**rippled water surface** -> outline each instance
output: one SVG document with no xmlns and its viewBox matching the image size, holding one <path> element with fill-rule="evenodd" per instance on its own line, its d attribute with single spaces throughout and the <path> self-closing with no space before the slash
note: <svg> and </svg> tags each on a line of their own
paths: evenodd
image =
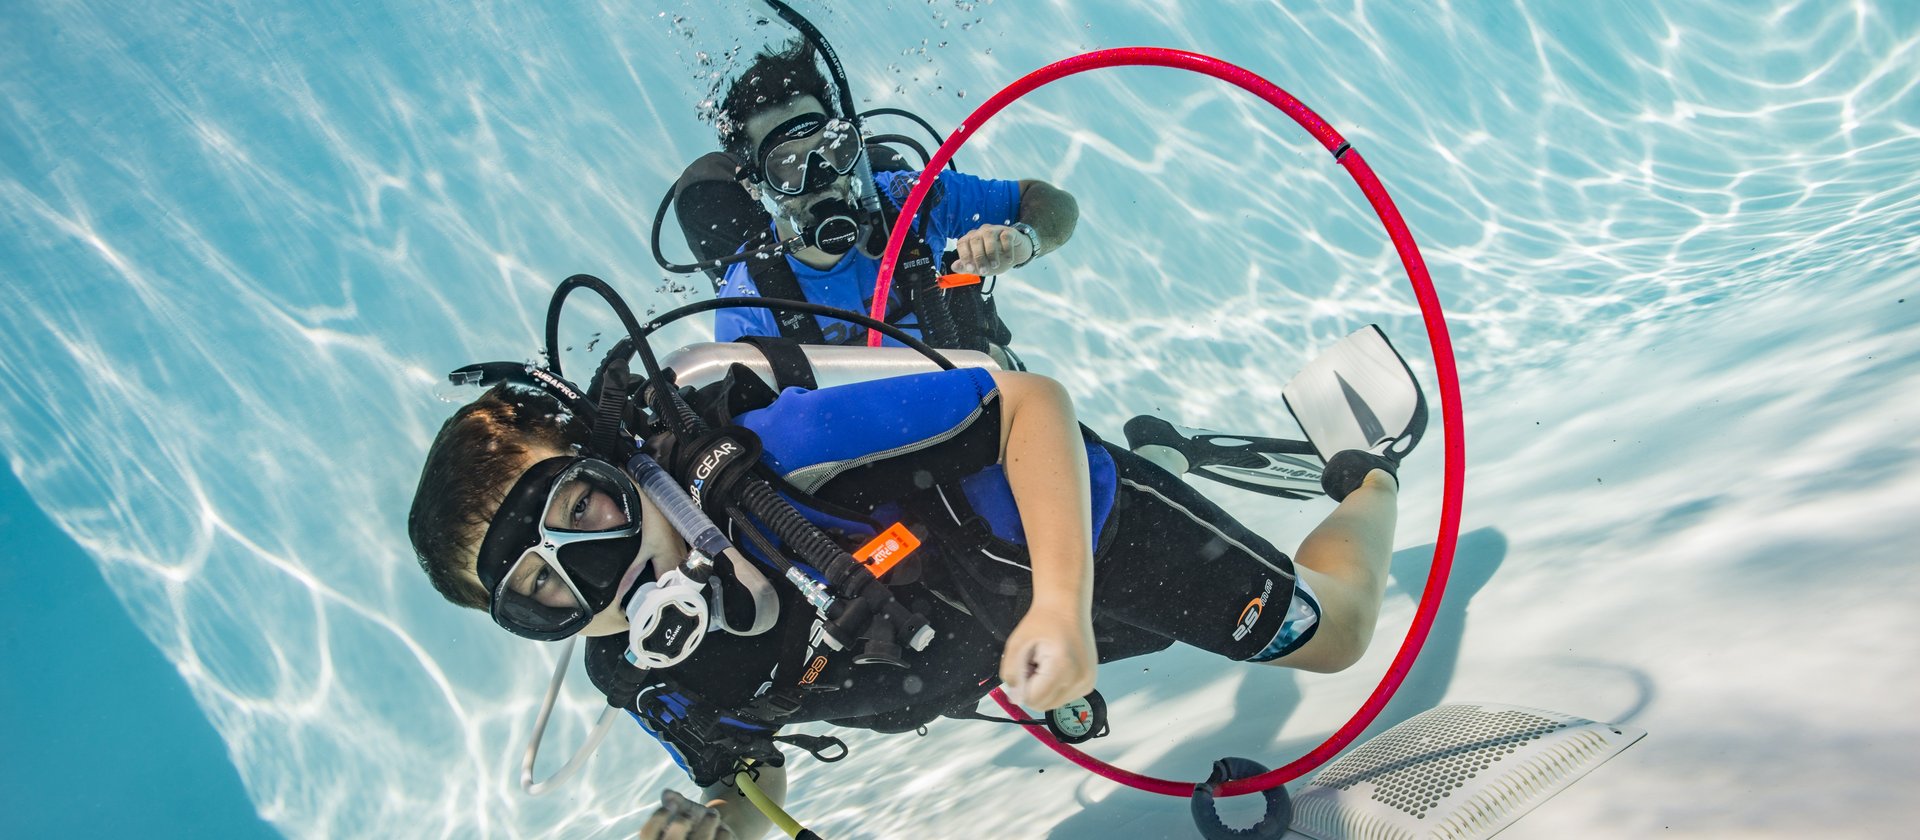
<svg viewBox="0 0 1920 840">
<path fill-rule="evenodd" d="M 1920 657 L 1920 576 L 1914 571 L 1920 260 L 1920 6 L 1910 3 L 1555 3 L 953 2 L 802 5 L 838 47 L 864 104 L 912 107 L 945 129 L 1019 74 L 1086 49 L 1143 44 L 1196 49 L 1282 84 L 1348 136 L 1391 190 L 1430 263 L 1461 362 L 1470 457 L 1460 568 L 1434 643 L 1388 723 L 1446 698 L 1533 705 L 1647 728 L 1650 737 L 1509 831 L 1509 836 L 1886 836 L 1920 817 L 1902 787 L 1920 773 L 1919 685 L 1902 665 Z M 785 32 L 748 5 L 593 3 L 554 12 L 529 4 L 129 4 L 17 3 L 0 14 L 1 449 L 33 499 L 87 551 L 131 616 L 187 680 L 264 818 L 292 836 L 621 836 L 633 832 L 664 784 L 690 788 L 647 737 L 624 726 L 567 793 L 529 800 L 515 787 L 516 760 L 554 652 L 513 639 L 434 595 L 405 546 L 404 517 L 427 441 L 453 407 L 434 396 L 442 371 L 481 358 L 531 358 L 552 283 L 576 271 L 609 277 L 638 307 L 655 311 L 706 295 L 705 281 L 667 281 L 647 253 L 647 221 L 678 168 L 712 143 L 696 111 L 739 52 Z M 1432 385 L 1418 312 L 1390 245 L 1347 175 L 1297 127 L 1246 93 L 1177 71 L 1124 68 L 1055 83 L 998 116 L 960 156 L 969 172 L 1048 179 L 1079 197 L 1082 225 L 1068 248 L 1003 281 L 1002 307 L 1030 364 L 1066 382 L 1086 422 L 1108 435 L 1141 410 L 1212 428 L 1287 433 L 1279 386 L 1316 348 L 1365 323 L 1381 323 Z M 1180 836 L 1186 805 L 1093 780 L 1014 731 L 944 720 L 924 737 L 853 735 L 847 763 L 795 762 L 793 812 L 829 836 Z M 1192 778 L 1229 752 L 1284 764 L 1333 730 L 1372 687 L 1408 622 L 1438 521 L 1440 452 L 1430 445 L 1408 463 L 1394 585 L 1373 653 L 1349 673 L 1325 677 L 1246 668 L 1182 650 L 1104 670 L 1117 733 L 1092 751 L 1140 770 Z M 1214 494 L 1288 548 L 1324 509 Z M 575 743 L 601 702 L 577 679 L 555 737 Z M 568 328 L 583 337 L 610 323 L 581 315 Z M 697 341 L 705 323 L 681 326 L 671 342 Z"/>
</svg>

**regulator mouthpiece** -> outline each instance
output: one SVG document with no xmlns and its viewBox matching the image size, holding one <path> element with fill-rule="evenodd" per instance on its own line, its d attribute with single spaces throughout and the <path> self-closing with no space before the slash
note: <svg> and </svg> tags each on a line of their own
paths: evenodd
<svg viewBox="0 0 1920 840">
<path fill-rule="evenodd" d="M 676 568 L 636 589 L 626 607 L 630 627 L 627 660 L 637 667 L 645 669 L 669 668 L 687 660 L 698 647 L 709 629 L 711 614 L 705 585 L 697 582 L 682 569 Z M 699 558 L 696 554 L 686 565 L 692 565 Z"/>
</svg>

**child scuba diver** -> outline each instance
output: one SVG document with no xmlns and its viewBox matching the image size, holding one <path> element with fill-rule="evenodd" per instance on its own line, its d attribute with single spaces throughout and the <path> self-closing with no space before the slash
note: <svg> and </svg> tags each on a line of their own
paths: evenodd
<svg viewBox="0 0 1920 840">
<path fill-rule="evenodd" d="M 1290 558 L 1161 467 L 1080 427 L 1064 388 L 1039 375 L 974 367 L 941 370 L 813 389 L 810 351 L 792 345 L 768 355 L 778 392 L 741 365 L 697 391 L 651 357 L 644 330 L 601 280 L 578 275 L 561 286 L 547 320 L 551 360 L 561 303 L 573 287 L 599 291 L 629 327 L 585 393 L 552 369 L 498 362 L 465 370 L 493 388 L 444 424 L 429 451 L 409 518 L 409 535 L 429 579 L 450 602 L 487 611 L 501 628 L 531 639 L 589 638 L 588 671 L 613 706 L 629 711 L 703 788 L 704 805 L 670 794 L 641 835 L 759 836 L 768 825 L 730 781 L 749 768 L 776 802 L 785 795 L 783 743 L 834 761 L 846 754 L 838 739 L 778 733 L 784 724 L 813 720 L 886 732 L 909 731 L 942 714 L 965 715 L 997 682 L 1030 707 L 1051 710 L 1092 690 L 1096 665 L 1187 643 L 1229 658 L 1331 673 L 1352 665 L 1368 647 L 1381 602 L 1396 513 L 1396 466 L 1424 429 L 1424 404 L 1398 356 L 1374 330 L 1340 363 L 1367 367 L 1319 377 L 1321 394 L 1290 392 L 1287 403 L 1319 446 L 1336 446 L 1358 434 L 1365 445 L 1328 452 L 1323 488 L 1339 503 Z M 825 309 L 791 301 L 703 301 L 681 313 L 735 305 Z M 932 352 L 894 328 L 845 311 L 832 315 L 879 329 L 932 356 Z M 644 379 L 626 373 L 626 359 L 637 352 L 647 367 Z M 1366 394 L 1384 388 L 1397 394 L 1369 409 Z M 908 352 L 822 348 L 849 354 Z"/>
</svg>

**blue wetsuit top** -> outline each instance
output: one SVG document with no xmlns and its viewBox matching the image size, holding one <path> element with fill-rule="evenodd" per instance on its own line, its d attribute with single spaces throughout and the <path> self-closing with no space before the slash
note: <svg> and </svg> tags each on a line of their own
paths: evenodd
<svg viewBox="0 0 1920 840">
<path fill-rule="evenodd" d="M 929 229 L 923 232 L 935 258 L 946 251 L 949 242 L 984 224 L 1011 224 L 1018 220 L 1020 197 L 1018 181 L 985 179 L 952 171 L 943 171 L 938 178 L 942 198 L 928 215 Z M 870 297 L 878 276 L 879 262 L 855 249 L 827 270 L 815 269 L 789 256 L 785 257 L 808 301 L 869 313 L 871 309 Z M 717 311 L 714 341 L 727 342 L 743 336 L 779 336 L 774 313 L 766 309 L 738 308 Z M 881 193 L 897 208 L 918 176 L 916 172 L 884 171 L 873 173 Z M 759 295 L 745 261 L 729 267 L 719 296 L 723 298 Z M 866 329 L 841 321 L 816 316 L 828 344 L 847 344 L 865 341 Z M 921 333 L 911 320 L 901 326 L 917 338 Z M 904 305 L 895 293 L 892 306 Z M 883 342 L 890 346 L 900 346 L 889 337 Z"/>
<path fill-rule="evenodd" d="M 974 510 L 1001 540 L 1024 546 L 1024 532 L 1003 467 L 998 464 L 999 392 L 988 370 L 969 368 L 882 379 L 814 391 L 788 387 L 771 406 L 741 414 L 735 421 L 759 435 L 764 446 L 763 460 L 802 490 L 825 493 L 831 484 L 853 482 L 873 487 L 832 488 L 855 505 L 882 512 L 896 510 L 899 497 L 932 485 L 957 483 Z M 1104 447 L 1090 441 L 1085 444 L 1089 465 L 1093 534 L 1101 532 L 1113 504 L 1116 482 L 1113 458 Z"/>
</svg>

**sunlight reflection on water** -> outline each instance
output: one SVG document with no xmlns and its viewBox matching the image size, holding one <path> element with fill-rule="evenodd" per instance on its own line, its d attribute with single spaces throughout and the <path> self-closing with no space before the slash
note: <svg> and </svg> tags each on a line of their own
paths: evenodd
<svg viewBox="0 0 1920 840">
<path fill-rule="evenodd" d="M 0 94 L 13 117 L 0 132 L 0 245 L 7 259 L 0 444 L 36 500 L 92 553 L 132 615 L 188 678 L 266 817 L 296 836 L 627 834 L 676 773 L 643 735 L 623 730 L 567 794 L 529 801 L 512 778 L 548 657 L 441 603 L 421 579 L 405 545 L 403 516 L 427 441 L 450 410 L 435 394 L 442 371 L 478 358 L 531 358 L 552 283 L 579 270 L 606 276 L 649 313 L 701 296 L 653 268 L 645 232 L 660 190 L 712 140 L 694 111 L 739 45 L 768 36 L 736 9 L 520 8 L 210 5 L 155 9 L 69 3 L 10 12 Z M 1535 632 L 1477 636 L 1458 678 L 1499 694 L 1503 663 L 1601 637 L 1635 650 L 1608 598 L 1544 616 L 1519 594 L 1579 591 L 1604 561 L 1657 576 L 1702 555 L 1736 567 L 1777 567 L 1776 547 L 1844 531 L 1875 586 L 1913 593 L 1920 583 L 1869 562 L 1912 528 L 1883 499 L 1915 488 L 1911 417 L 1894 406 L 1915 382 L 1913 290 L 1920 150 L 1915 13 L 1905 4 L 1641 4 L 1607 14 L 1536 2 L 1433 9 L 1184 2 L 1125 5 L 927 3 L 818 13 L 869 105 L 912 106 L 943 129 L 1016 75 L 1084 49 L 1145 43 L 1194 49 L 1249 67 L 1299 95 L 1365 151 L 1420 240 L 1452 320 L 1476 457 L 1469 525 L 1498 526 L 1514 544 L 1506 587 L 1475 603 Z M 1212 428 L 1289 432 L 1278 385 L 1316 349 L 1364 322 L 1382 323 L 1430 381 L 1416 310 L 1389 244 L 1345 175 L 1286 120 L 1234 89 L 1168 70 L 1123 69 L 1057 83 L 1004 112 L 961 155 L 969 172 L 1045 178 L 1076 193 L 1084 222 L 1068 249 L 1003 282 L 1002 307 L 1030 364 L 1065 381 L 1089 425 L 1108 435 L 1141 410 Z M 1021 837 L 1058 818 L 1062 837 L 1183 824 L 1184 806 L 1113 792 L 1011 734 L 945 722 L 924 738 L 853 735 L 854 761 L 826 772 L 798 760 L 796 809 L 837 836 L 902 836 L 942 814 L 969 813 L 979 833 Z M 1122 730 L 1094 751 L 1171 775 L 1198 775 L 1169 733 L 1213 725 L 1227 698 L 1312 686 L 1280 722 L 1243 703 L 1225 734 L 1268 759 L 1293 754 L 1334 726 L 1368 689 L 1407 618 L 1391 609 L 1369 663 L 1333 678 L 1254 673 L 1179 651 L 1144 661 L 1149 675 L 1102 676 L 1152 699 L 1113 698 Z M 1400 544 L 1431 543 L 1438 448 L 1411 462 Z M 576 679 L 554 743 L 577 743 L 601 703 Z M 1622 830 L 1669 824 L 1689 806 L 1669 792 Z M 1913 617 L 1873 611 L 1862 630 L 1917 639 Z M 1312 522 L 1294 515 L 1261 528 L 1289 548 Z M 1898 810 L 1822 811 L 1866 829 Z M 1856 720 L 1891 720 L 1876 699 L 1855 697 Z M 1271 507 L 1218 494 L 1249 519 L 1273 519 Z M 1756 596 L 1781 597 L 1795 582 L 1761 576 Z M 599 314 L 569 320 L 575 336 L 612 325 Z M 697 341 L 703 327 L 683 324 L 666 342 Z M 1727 567 L 1689 571 L 1708 590 Z M 1916 771 L 1870 751 L 1863 764 Z"/>
</svg>

